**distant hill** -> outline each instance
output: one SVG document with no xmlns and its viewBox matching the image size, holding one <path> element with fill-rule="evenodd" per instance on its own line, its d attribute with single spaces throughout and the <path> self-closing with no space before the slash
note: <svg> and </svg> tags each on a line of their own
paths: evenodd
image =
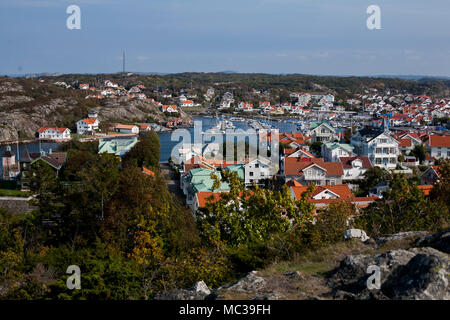
<svg viewBox="0 0 450 320">
<path fill-rule="evenodd" d="M 321 88 L 326 91 L 338 94 L 350 95 L 354 93 L 362 93 L 363 89 L 374 88 L 382 90 L 388 88 L 414 94 L 424 94 L 434 97 L 450 97 L 450 79 L 432 78 L 421 78 L 421 76 L 405 76 L 409 79 L 403 79 L 393 76 L 358 77 L 354 76 L 320 76 L 300 74 L 291 74 L 279 75 L 259 73 L 233 73 L 229 70 L 228 73 L 215 73 L 193 72 L 162 74 L 154 73 L 134 73 L 130 75 L 121 73 L 103 74 L 67 74 L 49 77 L 49 81 L 64 81 L 70 84 L 75 81 L 82 82 L 87 82 L 97 87 L 106 79 L 120 83 L 126 87 L 140 83 L 149 88 L 162 86 L 176 91 L 186 87 L 192 87 L 201 91 L 211 86 L 216 86 L 219 90 L 249 92 L 253 88 L 291 91 L 316 91 Z"/>
<path fill-rule="evenodd" d="M 449 77 L 441 76 L 434 76 L 416 75 L 377 75 L 372 77 L 377 78 L 393 78 L 409 80 L 420 80 L 435 79 L 450 80 L 450 75 Z"/>
</svg>

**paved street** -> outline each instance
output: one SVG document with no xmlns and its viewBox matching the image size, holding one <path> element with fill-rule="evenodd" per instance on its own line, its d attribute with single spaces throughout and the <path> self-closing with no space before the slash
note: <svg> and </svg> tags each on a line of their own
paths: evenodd
<svg viewBox="0 0 450 320">
<path fill-rule="evenodd" d="M 176 174 L 176 173 L 170 166 L 168 162 L 160 162 L 160 167 L 161 173 L 167 184 L 169 191 L 173 194 L 179 199 L 182 204 L 185 204 L 185 197 L 182 191 L 179 186 L 179 179 Z"/>
</svg>

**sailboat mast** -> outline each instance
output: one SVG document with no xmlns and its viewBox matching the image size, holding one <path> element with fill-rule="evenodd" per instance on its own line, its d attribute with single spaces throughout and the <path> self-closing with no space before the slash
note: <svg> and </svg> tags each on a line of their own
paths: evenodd
<svg viewBox="0 0 450 320">
<path fill-rule="evenodd" d="M 16 141 L 17 157 L 18 166 L 18 170 L 19 174 L 21 171 L 20 164 L 19 160 L 20 162 L 20 154 L 19 145 L 19 141 Z"/>
</svg>

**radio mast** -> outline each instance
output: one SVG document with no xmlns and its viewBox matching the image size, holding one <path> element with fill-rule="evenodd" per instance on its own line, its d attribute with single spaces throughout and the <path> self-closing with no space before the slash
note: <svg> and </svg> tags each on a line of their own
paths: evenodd
<svg viewBox="0 0 450 320">
<path fill-rule="evenodd" d="M 125 49 L 123 52 L 123 73 L 125 73 Z"/>
</svg>

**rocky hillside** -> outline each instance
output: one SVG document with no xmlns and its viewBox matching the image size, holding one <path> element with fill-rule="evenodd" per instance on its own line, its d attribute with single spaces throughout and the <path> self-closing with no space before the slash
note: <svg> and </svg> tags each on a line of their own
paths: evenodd
<svg viewBox="0 0 450 320">
<path fill-rule="evenodd" d="M 0 77 L 0 141 L 13 141 L 19 139 L 33 138 L 39 127 L 52 126 L 69 127 L 74 133 L 76 129 L 75 122 L 87 115 L 88 110 L 95 109 L 99 114 L 100 121 L 142 122 L 147 121 L 163 122 L 168 119 L 154 104 L 138 100 L 131 100 L 127 98 L 98 100 L 94 99 L 85 99 L 86 92 L 77 90 L 60 88 L 48 80 Z M 181 117 L 188 120 L 188 116 L 182 112 Z"/>
<path fill-rule="evenodd" d="M 449 264 L 450 242 L 450 229 L 433 235 L 427 235 L 423 232 L 410 232 L 397 234 L 387 238 L 369 239 L 363 242 L 354 239 L 322 250 L 293 262 L 277 264 L 264 270 L 253 271 L 237 281 L 212 290 L 202 282 L 197 283 L 194 287 L 188 290 L 171 290 L 156 295 L 153 299 L 168 300 L 174 299 L 191 300 L 214 299 L 242 299 L 265 300 L 269 299 L 330 300 L 402 299 L 407 300 L 450 300 L 450 268 Z M 378 266 L 380 270 L 380 279 L 379 288 L 368 289 L 367 282 L 371 273 L 366 272 L 369 266 Z"/>
</svg>

